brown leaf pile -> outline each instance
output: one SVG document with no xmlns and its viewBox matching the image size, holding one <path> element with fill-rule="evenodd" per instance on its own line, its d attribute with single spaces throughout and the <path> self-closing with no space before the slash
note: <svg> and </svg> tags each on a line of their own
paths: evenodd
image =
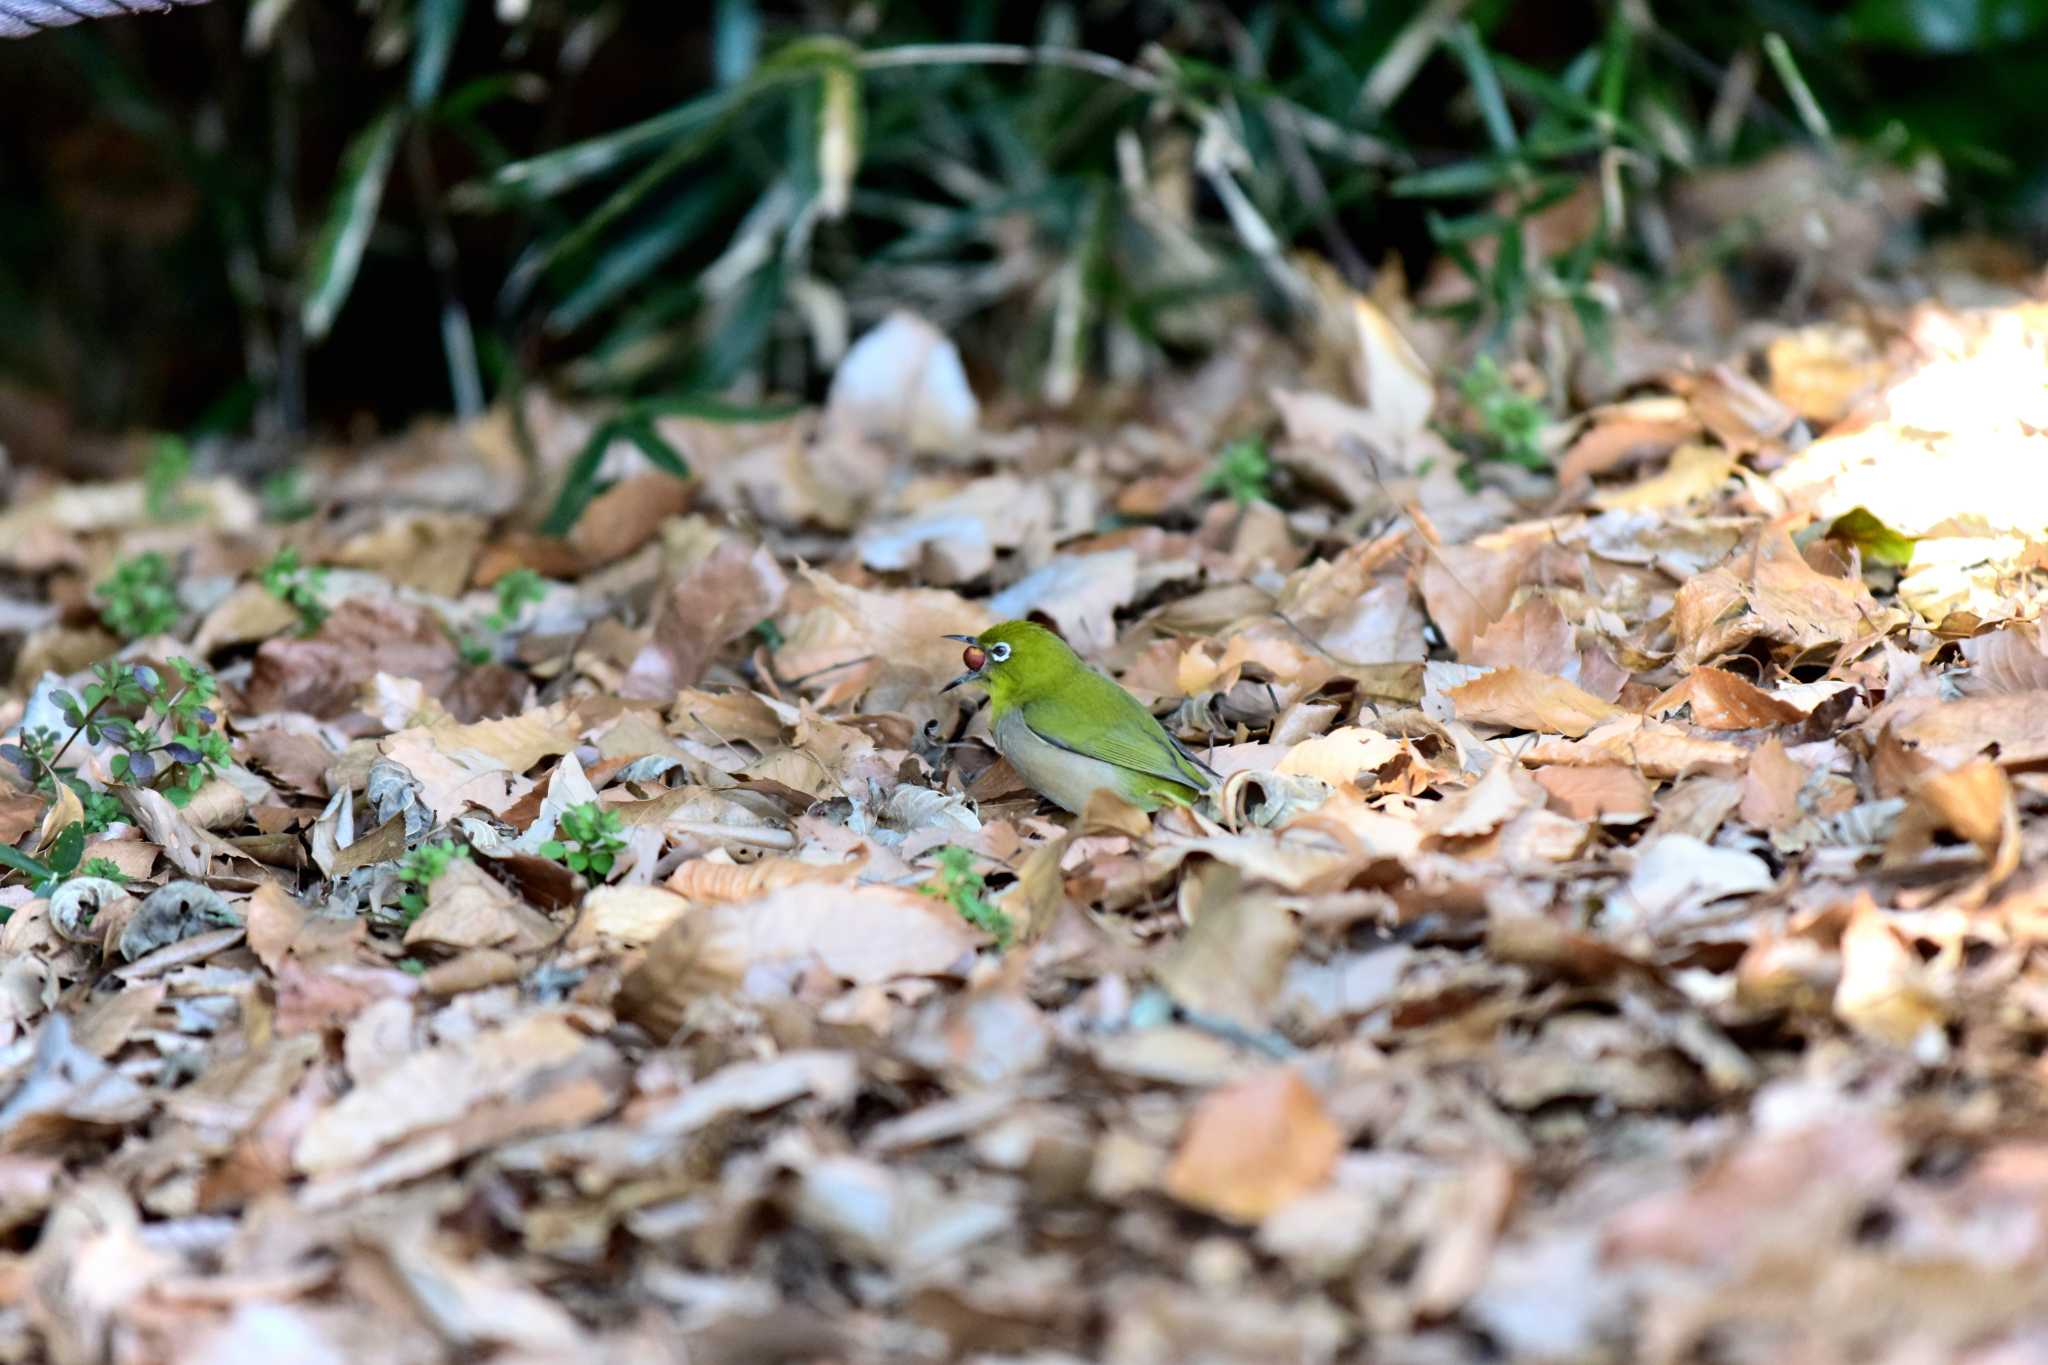
<svg viewBox="0 0 2048 1365">
<path fill-rule="evenodd" d="M 1462 423 L 1443 356 L 1392 300 L 1341 299 L 1358 332 L 1337 358 L 1251 343 L 1087 427 L 986 419 L 961 393 L 943 336 L 899 318 L 820 413 L 757 426 L 667 421 L 697 478 L 685 488 L 612 451 L 611 486 L 564 543 L 527 529 L 586 426 L 534 399 L 541 467 L 521 486 L 496 419 L 338 465 L 312 522 L 265 527 L 229 487 L 186 522 L 149 523 L 137 497 L 23 481 L 0 537 L 16 603 L 7 727 L 48 723 L 48 694 L 105 652 L 88 593 L 116 558 L 153 548 L 177 562 L 190 608 L 176 633 L 123 647 L 134 664 L 192 655 L 218 670 L 235 765 L 186 807 L 142 789 L 88 849 L 133 879 L 0 892 L 0 1361 L 868 1361 L 2023 1360 L 2048 1343 L 2048 822 L 2048 638 L 2041 635 L 2048 306 L 2030 303 L 1750 329 L 1745 350 L 1568 418 L 1555 486 L 1483 465 L 1470 488 L 1449 471 Z M 1060 817 L 995 756 L 945 636 L 1027 613 L 1057 626 L 1225 775 L 1213 800 L 1146 820 Z M 285 542 L 328 570 L 326 620 L 308 634 L 255 584 Z M 47 849 L 84 808 L 8 774 L 0 821 L 25 854 Z M 614 866 L 581 876 L 549 853 L 569 810 L 593 801 L 619 817 Z M 1206 483 L 1214 451 L 1241 435 L 1272 443 L 1271 496 L 1238 505 Z M 469 850 L 423 889 L 399 879 L 407 851 L 444 837 Z M 505 620 L 493 584 L 522 568 L 545 588 Z M 107 754 L 82 740 L 67 760 L 104 786 Z"/>
</svg>

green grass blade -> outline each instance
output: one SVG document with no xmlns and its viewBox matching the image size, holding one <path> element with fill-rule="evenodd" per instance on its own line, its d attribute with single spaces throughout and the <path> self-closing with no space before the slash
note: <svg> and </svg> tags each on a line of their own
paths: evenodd
<svg viewBox="0 0 2048 1365">
<path fill-rule="evenodd" d="M 1518 149 L 1519 139 L 1496 72 L 1475 27 L 1468 22 L 1453 29 L 1446 39 L 1465 68 L 1490 139 L 1498 152 L 1510 154 Z"/>
</svg>

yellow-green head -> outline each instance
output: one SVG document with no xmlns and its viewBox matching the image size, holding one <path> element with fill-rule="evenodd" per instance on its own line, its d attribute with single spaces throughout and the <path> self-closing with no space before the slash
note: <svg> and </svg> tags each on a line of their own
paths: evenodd
<svg viewBox="0 0 2048 1365">
<path fill-rule="evenodd" d="M 990 695 L 990 730 L 997 747 L 1032 787 L 1067 809 L 1081 814 L 1094 792 L 1107 788 L 1143 809 L 1191 801 L 1215 784 L 1216 775 L 1171 737 L 1144 706 L 1107 676 L 1087 665 L 1057 634 L 1029 621 L 1010 621 L 975 636 L 948 636 L 963 643 L 965 671 L 943 690 L 971 683 L 985 687 Z"/>
</svg>

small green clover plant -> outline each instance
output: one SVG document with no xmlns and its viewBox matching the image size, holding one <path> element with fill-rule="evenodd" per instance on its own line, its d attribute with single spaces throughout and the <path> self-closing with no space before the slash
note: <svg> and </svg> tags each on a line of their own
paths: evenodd
<svg viewBox="0 0 2048 1365">
<path fill-rule="evenodd" d="M 190 475 L 192 462 L 190 447 L 182 438 L 167 434 L 158 439 L 144 475 L 146 507 L 151 518 L 158 521 L 183 520 L 193 515 L 196 509 L 182 497 L 182 487 Z"/>
<path fill-rule="evenodd" d="M 619 815 L 595 802 L 586 802 L 566 809 L 562 814 L 557 831 L 558 837 L 543 844 L 540 850 L 542 856 L 562 863 L 571 870 L 600 880 L 609 875 L 618 853 L 624 849 L 626 841 Z"/>
<path fill-rule="evenodd" d="M 428 891 L 431 885 L 454 861 L 470 858 L 470 849 L 449 838 L 427 842 L 407 853 L 400 863 L 397 876 L 403 887 L 397 900 L 407 925 L 413 923 L 426 908 Z"/>
<path fill-rule="evenodd" d="M 494 636 L 501 636 L 517 626 L 527 607 L 542 600 L 547 594 L 547 581 L 533 569 L 521 568 L 510 571 L 497 580 L 495 587 L 497 604 L 493 612 L 483 618 L 481 624 Z M 494 641 L 487 636 L 471 633 L 460 638 L 460 650 L 464 661 L 473 665 L 489 664 L 495 656 Z"/>
<path fill-rule="evenodd" d="M 102 856 L 97 856 L 85 861 L 76 871 L 76 876 L 86 878 L 97 878 L 113 882 L 118 885 L 126 885 L 132 880 L 112 859 Z"/>
<path fill-rule="evenodd" d="M 956 845 L 948 845 L 938 851 L 938 866 L 932 879 L 921 888 L 925 893 L 947 901 L 966 922 L 990 935 L 999 949 L 1006 949 L 1014 938 L 1014 927 L 1008 916 L 988 898 L 986 880 L 974 867 L 974 856 L 970 850 Z"/>
<path fill-rule="evenodd" d="M 170 630 L 182 615 L 171 564 L 162 554 L 151 551 L 132 556 L 117 563 L 111 575 L 94 590 L 101 603 L 101 618 L 109 629 L 126 641 Z"/>
<path fill-rule="evenodd" d="M 1458 380 L 1458 390 L 1469 406 L 1490 444 L 1480 458 L 1503 460 L 1535 471 L 1548 471 L 1551 463 L 1541 443 L 1542 432 L 1551 420 L 1551 414 L 1541 402 L 1517 390 L 1490 355 L 1481 354 Z"/>
<path fill-rule="evenodd" d="M 1219 453 L 1207 474 L 1203 485 L 1206 490 L 1220 490 L 1241 506 L 1270 498 L 1272 465 L 1264 442 L 1247 438 L 1231 442 Z"/>
<path fill-rule="evenodd" d="M 330 614 L 321 599 L 328 573 L 326 566 L 303 565 L 296 547 L 288 545 L 280 548 L 262 571 L 261 580 L 265 590 L 294 611 L 299 617 L 301 635 L 312 635 Z"/>
</svg>

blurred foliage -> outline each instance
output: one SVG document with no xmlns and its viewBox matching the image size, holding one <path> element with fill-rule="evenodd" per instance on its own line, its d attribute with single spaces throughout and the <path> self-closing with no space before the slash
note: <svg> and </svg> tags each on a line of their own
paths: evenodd
<svg viewBox="0 0 2048 1365">
<path fill-rule="evenodd" d="M 1304 301 L 1291 249 L 1310 247 L 1359 284 L 1387 259 L 1450 262 L 1476 285 L 1460 316 L 1498 341 L 1531 307 L 1565 307 L 1597 340 L 1607 306 L 1595 267 L 1657 268 L 1634 203 L 1685 172 L 1821 136 L 1945 158 L 1962 215 L 2031 227 L 2043 193 L 2033 94 L 2048 71 L 2048 0 L 1753 0 L 1531 7 L 1500 0 L 1080 0 L 958 4 L 628 0 L 223 0 L 167 18 L 82 26 L 0 49 L 0 394 L 54 397 L 48 423 L 278 436 L 449 409 L 469 413 L 532 376 L 627 401 L 608 430 L 666 461 L 652 418 L 811 394 L 852 333 L 903 305 L 955 332 L 987 376 L 1064 403 L 1090 374 L 1129 380 L 1206 347 L 1235 319 Z M 1526 227 L 1590 183 L 1598 187 L 1598 222 L 1570 250 L 1543 255 Z M 1746 81 L 1754 97 L 1716 117 Z"/>
</svg>

